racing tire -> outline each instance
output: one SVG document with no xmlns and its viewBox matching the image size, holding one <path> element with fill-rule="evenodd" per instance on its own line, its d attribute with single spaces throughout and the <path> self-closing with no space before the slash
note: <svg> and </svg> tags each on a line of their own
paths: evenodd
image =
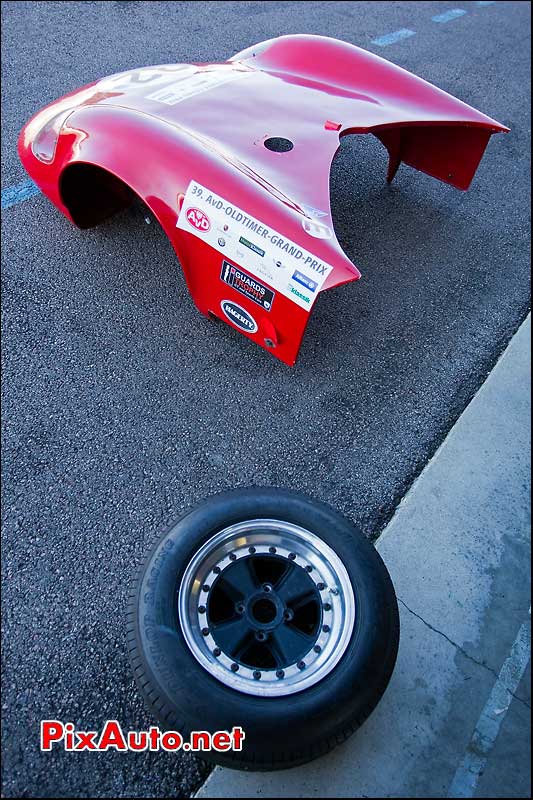
<svg viewBox="0 0 533 800">
<path fill-rule="evenodd" d="M 373 545 L 345 518 L 328 506 L 299 493 L 273 488 L 242 488 L 212 496 L 184 515 L 151 547 L 132 588 L 128 618 L 128 647 L 134 676 L 149 709 L 163 730 L 179 731 L 187 739 L 193 731 L 230 731 L 239 726 L 246 734 L 240 751 L 197 753 L 204 759 L 232 768 L 258 771 L 288 768 L 309 761 L 331 750 L 357 730 L 379 702 L 393 671 L 399 643 L 399 617 L 395 594 L 387 569 Z"/>
</svg>

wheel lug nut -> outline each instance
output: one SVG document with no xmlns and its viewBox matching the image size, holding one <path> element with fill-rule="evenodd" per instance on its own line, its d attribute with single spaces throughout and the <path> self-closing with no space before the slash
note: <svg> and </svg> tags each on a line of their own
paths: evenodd
<svg viewBox="0 0 533 800">
<path fill-rule="evenodd" d="M 305 669 L 306 664 L 305 663 L 304 661 L 299 661 L 297 665 L 297 667 L 301 670 Z"/>
<path fill-rule="evenodd" d="M 232 553 L 229 555 L 229 559 L 232 561 L 235 561 L 237 557 L 234 553 Z"/>
<path fill-rule="evenodd" d="M 221 568 L 217 566 L 215 566 L 212 571 L 213 571 L 214 574 L 220 574 L 221 570 Z"/>
<path fill-rule="evenodd" d="M 295 560 L 296 558 L 296 554 L 292 552 L 288 554 L 288 558 L 291 560 Z"/>
<path fill-rule="evenodd" d="M 233 672 L 237 672 L 239 668 L 239 665 L 235 662 L 231 664 L 231 669 Z"/>
<path fill-rule="evenodd" d="M 327 633 L 330 632 L 330 626 L 328 625 L 323 625 L 322 628 L 323 632 Z"/>
<path fill-rule="evenodd" d="M 324 611 L 330 611 L 332 607 L 330 603 L 325 603 L 323 607 Z"/>
<path fill-rule="evenodd" d="M 313 647 L 315 653 L 320 653 L 322 650 L 321 646 L 317 645 L 315 645 L 314 648 Z"/>
<path fill-rule="evenodd" d="M 265 632 L 261 631 L 257 631 L 255 634 L 255 638 L 259 641 L 264 641 L 267 639 L 267 635 Z"/>
<path fill-rule="evenodd" d="M 269 551 L 271 554 L 275 554 L 277 551 L 276 547 L 272 546 L 270 548 L 269 546 Z"/>
<path fill-rule="evenodd" d="M 276 671 L 276 676 L 278 679 L 282 679 L 284 677 L 285 673 L 283 669 L 280 669 Z"/>
<path fill-rule="evenodd" d="M 243 603 L 237 603 L 235 607 L 236 610 L 238 614 L 240 614 L 244 613 L 245 608 Z"/>
<path fill-rule="evenodd" d="M 323 582 L 319 582 L 318 584 L 317 582 L 317 588 L 320 592 L 321 591 L 325 589 L 325 585 Z"/>
<path fill-rule="evenodd" d="M 255 680 L 259 680 L 261 677 L 261 672 L 257 670 L 253 672 L 253 676 Z"/>
<path fill-rule="evenodd" d="M 293 617 L 293 612 L 290 610 L 288 609 L 284 612 L 283 617 L 285 621 L 290 621 Z"/>
<path fill-rule="evenodd" d="M 201 631 L 203 636 L 208 636 L 210 631 L 209 632 L 209 628 L 205 627 L 201 629 L 203 630 Z"/>
<path fill-rule="evenodd" d="M 218 647 L 213 650 L 213 654 L 215 657 L 219 657 L 221 655 L 221 651 Z"/>
<path fill-rule="evenodd" d="M 198 612 L 201 614 L 207 613 L 206 612 L 206 607 L 202 605 L 201 604 L 198 608 Z"/>
<path fill-rule="evenodd" d="M 250 546 L 248 549 L 248 550 L 250 554 L 254 554 L 256 552 L 256 548 L 254 546 Z"/>
<path fill-rule="evenodd" d="M 205 584 L 202 586 L 202 590 L 205 592 L 209 592 L 210 590 L 210 586 L 209 584 Z"/>
<path fill-rule="evenodd" d="M 272 591 L 272 587 L 270 584 L 266 583 L 262 585 L 262 588 L 264 592 L 270 592 Z"/>
<path fill-rule="evenodd" d="M 309 573 L 313 570 L 313 566 L 311 565 L 306 565 L 305 567 L 305 571 Z"/>
</svg>

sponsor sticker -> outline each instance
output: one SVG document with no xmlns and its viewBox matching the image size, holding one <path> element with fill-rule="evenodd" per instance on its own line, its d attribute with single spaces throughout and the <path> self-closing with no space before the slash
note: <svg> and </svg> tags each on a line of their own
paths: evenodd
<svg viewBox="0 0 533 800">
<path fill-rule="evenodd" d="M 221 280 L 266 310 L 270 312 L 275 295 L 275 293 L 252 276 L 248 274 L 243 270 L 225 260 L 222 261 Z"/>
<path fill-rule="evenodd" d="M 310 310 L 320 289 L 333 267 L 309 251 L 221 196 L 193 180 L 189 185 L 175 227 L 193 233 L 223 255 L 225 259 L 236 264 L 246 264 L 246 273 L 267 284 L 305 310 Z M 323 229 L 330 229 L 315 221 L 307 220 Z"/>
<path fill-rule="evenodd" d="M 200 208 L 191 207 L 186 210 L 186 218 L 190 225 L 197 230 L 205 231 L 205 232 L 209 231 L 211 226 L 209 218 Z"/>
<path fill-rule="evenodd" d="M 258 326 L 254 318 L 242 307 L 233 301 L 227 300 L 223 300 L 220 305 L 224 314 L 235 326 L 248 333 L 254 333 L 258 330 Z"/>
<path fill-rule="evenodd" d="M 255 244 L 251 242 L 242 236 L 239 238 L 239 242 L 247 247 L 257 254 L 264 258 L 266 252 Z"/>
<path fill-rule="evenodd" d="M 317 288 L 318 284 L 313 280 L 307 276 L 297 270 L 293 274 L 292 278 L 310 291 L 315 292 Z"/>
</svg>

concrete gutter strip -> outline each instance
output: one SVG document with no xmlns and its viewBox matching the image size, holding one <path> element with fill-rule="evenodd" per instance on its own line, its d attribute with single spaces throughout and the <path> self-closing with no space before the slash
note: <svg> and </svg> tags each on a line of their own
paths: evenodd
<svg viewBox="0 0 533 800">
<path fill-rule="evenodd" d="M 390 686 L 374 714 L 354 737 L 328 756 L 306 766 L 277 773 L 242 773 L 216 767 L 196 797 L 530 797 L 529 755 L 530 563 L 530 321 L 528 317 L 487 379 L 397 509 L 377 545 L 393 579 L 399 599 L 402 629 L 398 661 Z"/>
</svg>

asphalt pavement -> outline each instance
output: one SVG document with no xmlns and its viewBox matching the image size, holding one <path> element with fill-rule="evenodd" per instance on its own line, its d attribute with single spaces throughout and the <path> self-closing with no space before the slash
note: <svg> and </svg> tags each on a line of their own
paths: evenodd
<svg viewBox="0 0 533 800">
<path fill-rule="evenodd" d="M 151 722 L 134 687 L 126 657 L 125 621 L 128 581 L 147 543 L 187 507 L 213 492 L 238 485 L 269 484 L 296 488 L 334 505 L 374 539 L 387 524 L 399 502 L 469 402 L 527 314 L 529 303 L 530 4 L 525 2 L 459 3 L 465 14 L 434 22 L 433 18 L 460 6 L 445 2 L 3 2 L 2 13 L 2 191 L 27 179 L 16 155 L 16 135 L 28 117 L 46 103 L 94 79 L 129 68 L 171 62 L 223 60 L 255 42 L 286 33 L 307 32 L 337 37 L 371 50 L 420 75 L 510 127 L 512 133 L 493 137 L 470 190 L 464 194 L 403 165 L 390 188 L 385 182 L 387 156 L 377 139 L 347 136 L 332 169 L 331 190 L 335 228 L 342 247 L 363 273 L 362 280 L 326 293 L 316 303 L 296 368 L 289 369 L 225 325 L 209 323 L 194 307 L 172 249 L 161 230 L 133 209 L 90 231 L 78 231 L 39 194 L 2 211 L 3 639 L 3 795 L 8 796 L 180 796 L 196 792 L 210 768 L 191 756 L 38 752 L 39 721 L 44 718 L 69 719 L 81 728 L 101 728 L 105 719 L 117 718 L 126 729 L 144 728 Z M 372 42 L 401 29 L 415 32 L 386 45 Z"/>
</svg>

